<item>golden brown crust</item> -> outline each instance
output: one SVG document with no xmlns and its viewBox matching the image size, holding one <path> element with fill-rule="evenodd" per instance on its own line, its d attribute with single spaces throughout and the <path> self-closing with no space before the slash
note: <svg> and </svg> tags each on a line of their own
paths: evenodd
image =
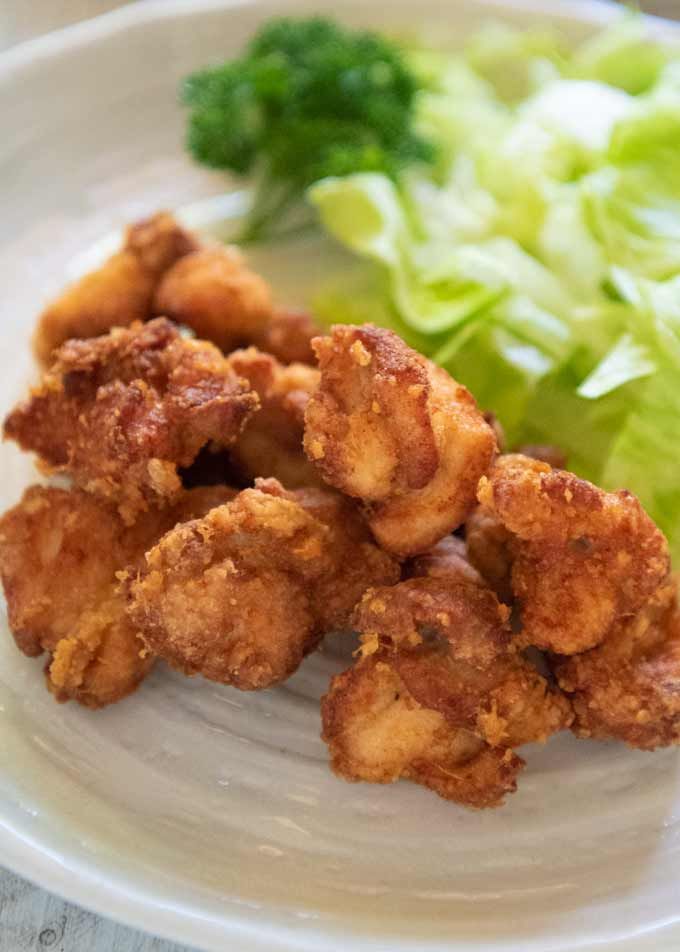
<svg viewBox="0 0 680 952">
<path fill-rule="evenodd" d="M 360 511 L 353 501 L 330 490 L 312 487 L 286 492 L 274 479 L 257 479 L 256 486 L 262 491 L 293 500 L 328 529 L 328 568 L 318 580 L 310 594 L 317 625 L 323 633 L 340 630 L 350 627 L 353 610 L 367 590 L 373 586 L 390 586 L 399 581 L 401 569 L 397 560 L 377 546 Z"/>
<path fill-rule="evenodd" d="M 4 514 L 0 522 L 0 566 L 8 609 L 9 624 L 19 648 L 28 656 L 37 656 L 45 650 L 49 651 L 76 626 L 83 605 L 97 602 L 111 585 L 117 569 L 127 560 L 128 544 L 120 538 L 125 534 L 114 508 L 100 504 L 94 497 L 77 490 L 72 492 L 52 487 L 33 486 L 27 489 L 19 503 Z"/>
<path fill-rule="evenodd" d="M 429 383 L 425 359 L 408 348 L 394 333 L 367 325 L 363 327 L 335 326 L 330 337 L 317 338 L 313 342 L 321 373 L 321 387 L 307 408 L 305 443 L 307 452 L 327 481 L 342 491 L 368 501 L 379 502 L 399 492 L 425 487 L 435 474 L 438 462 L 437 449 L 428 411 Z"/>
<path fill-rule="evenodd" d="M 627 492 L 607 493 L 570 473 L 551 469 L 550 465 L 515 454 L 498 458 L 489 478 L 480 482 L 479 499 L 485 511 L 512 535 L 512 589 L 521 610 L 522 642 L 565 655 L 587 650 L 602 642 L 614 625 L 638 611 L 669 573 L 668 543 L 633 495 Z"/>
<path fill-rule="evenodd" d="M 392 664 L 412 694 L 423 706 L 441 713 L 450 724 L 473 732 L 491 744 L 511 747 L 545 739 L 569 724 L 572 716 L 569 704 L 560 693 L 552 690 L 538 671 L 517 652 L 507 623 L 508 611 L 481 582 L 456 569 L 455 574 L 413 579 L 389 588 L 368 591 L 354 613 L 355 626 L 362 634 L 362 653 L 369 655 L 377 650 L 388 653 Z"/>
<path fill-rule="evenodd" d="M 193 329 L 197 336 L 211 341 L 226 352 L 250 342 L 267 327 L 272 317 L 273 307 L 270 289 L 263 279 L 248 268 L 242 255 L 236 248 L 217 245 L 207 245 L 181 259 L 166 272 L 155 294 L 154 303 L 155 313 L 166 316 Z"/>
<path fill-rule="evenodd" d="M 623 621 L 610 632 L 604 642 L 592 650 L 569 658 L 554 659 L 554 668 L 560 685 L 570 696 L 575 712 L 574 732 L 581 737 L 619 739 L 631 746 L 648 750 L 680 743 L 680 613 L 675 582 L 662 586 L 635 617 Z"/>
<path fill-rule="evenodd" d="M 174 527 L 147 556 L 147 565 L 130 586 L 131 614 L 150 650 L 189 675 L 197 674 L 247 690 L 261 689 L 286 679 L 327 631 L 347 626 L 353 607 L 370 584 L 388 584 L 399 579 L 399 565 L 376 547 L 353 504 L 326 490 L 286 491 L 275 479 L 259 480 L 255 489 L 244 490 L 231 503 L 208 513 L 203 519 Z"/>
<path fill-rule="evenodd" d="M 268 324 L 252 338 L 251 342 L 260 349 L 270 354 L 283 364 L 300 363 L 315 365 L 316 360 L 311 341 L 322 332 L 307 312 L 290 308 L 279 307 L 274 310 Z"/>
<path fill-rule="evenodd" d="M 404 777 L 427 786 L 446 798 L 474 807 L 497 806 L 516 786 L 516 775 L 524 764 L 511 748 L 532 741 L 543 740 L 572 723 L 571 705 L 516 651 L 507 623 L 508 613 L 468 563 L 460 540 L 447 538 L 430 553 L 413 560 L 406 570 L 413 577 L 396 585 L 368 590 L 354 612 L 354 626 L 360 633 L 361 645 L 355 665 L 333 679 L 329 692 L 322 700 L 323 737 L 329 746 L 333 770 L 346 779 L 385 783 Z"/>
<path fill-rule="evenodd" d="M 47 687 L 59 702 L 74 700 L 87 707 L 96 709 L 118 701 L 136 690 L 154 663 L 154 657 L 144 650 L 126 614 L 124 600 L 112 589 L 109 597 L 84 610 L 68 635 L 57 642 L 46 668 Z"/>
<path fill-rule="evenodd" d="M 471 562 L 503 603 L 511 604 L 513 598 L 511 579 L 513 556 L 513 535 L 493 513 L 482 506 L 477 506 L 468 517 L 465 526 L 465 536 L 468 556 Z M 567 459 L 559 448 L 548 445 L 531 445 L 527 444 L 519 448 L 517 453 L 549 464 L 555 468 L 564 468 Z"/>
<path fill-rule="evenodd" d="M 166 211 L 161 211 L 147 218 L 132 224 L 126 230 L 124 249 L 132 252 L 146 271 L 154 275 L 157 280 L 182 257 L 195 251 L 199 246 L 199 240 L 194 234 L 181 227 L 172 214 Z"/>
<path fill-rule="evenodd" d="M 113 507 L 80 490 L 66 490 L 53 487 L 34 486 L 0 519 L 0 571 L 8 607 L 9 623 L 19 649 L 31 657 L 48 652 L 48 686 L 60 701 L 72 698 L 89 707 L 99 707 L 119 699 L 134 690 L 150 668 L 154 658 L 144 651 L 125 613 L 125 600 L 118 591 L 118 573 L 135 569 L 141 562 L 144 552 L 176 519 L 192 517 L 231 494 L 227 487 L 185 492 L 175 508 L 149 512 L 128 528 Z"/>
<path fill-rule="evenodd" d="M 305 412 L 305 450 L 328 483 L 368 504 L 371 529 L 382 547 L 402 556 L 423 552 L 461 523 L 473 505 L 478 478 L 487 470 L 495 451 L 495 437 L 467 390 L 410 348 L 392 332 L 369 325 L 334 327 L 331 335 L 313 341 L 321 372 L 321 383 Z"/>
<path fill-rule="evenodd" d="M 516 790 L 516 777 L 525 763 L 508 749 L 490 747 L 471 733 L 451 726 L 440 713 L 424 708 L 409 692 L 388 658 L 372 656 L 361 660 L 354 666 L 333 679 L 329 690 L 322 700 L 323 738 L 329 746 L 332 768 L 342 779 L 386 784 L 404 778 L 426 786 L 445 798 L 476 809 L 501 805 L 504 795 Z"/>
<path fill-rule="evenodd" d="M 122 249 L 111 257 L 99 268 L 87 274 L 68 288 L 44 310 L 38 321 L 33 340 L 35 355 L 43 365 L 49 365 L 54 350 L 69 339 L 96 337 L 116 326 L 127 326 L 135 321 L 146 321 L 151 315 L 154 290 L 163 272 L 181 257 L 197 247 L 196 239 L 178 225 L 173 216 L 166 212 L 161 212 L 128 228 Z"/>
<path fill-rule="evenodd" d="M 247 488 L 232 501 L 209 512 L 204 518 L 177 525 L 146 555 L 146 565 L 130 586 L 130 614 L 148 648 L 179 670 L 247 690 L 266 688 L 288 677 L 319 639 L 308 591 L 327 569 L 327 529 L 293 501 Z"/>
<path fill-rule="evenodd" d="M 251 347 L 244 350 L 234 351 L 228 358 L 236 375 L 246 380 L 260 398 L 260 409 L 249 420 L 231 449 L 231 459 L 236 472 L 243 482 L 251 482 L 258 477 L 274 477 L 290 488 L 321 485 L 322 481 L 315 468 L 305 455 L 303 449 L 304 412 L 308 401 L 318 385 L 319 371 L 305 364 L 295 363 L 284 366 L 270 355 Z"/>
<path fill-rule="evenodd" d="M 124 518 L 130 522 L 150 505 L 176 500 L 182 487 L 176 470 L 191 463 L 202 446 L 211 441 L 224 445 L 235 439 L 249 414 L 258 406 L 258 398 L 232 370 L 227 360 L 210 343 L 182 339 L 172 323 L 158 318 L 144 325 L 136 324 L 96 339 L 67 341 L 57 352 L 56 361 L 37 389 L 7 416 L 3 433 L 25 449 L 34 451 L 48 470 L 69 472 L 80 487 L 116 502 Z"/>
<path fill-rule="evenodd" d="M 451 575 L 447 576 L 415 578 L 402 582 L 395 586 L 370 589 L 355 610 L 354 625 L 363 635 L 365 643 L 377 639 L 396 648 L 417 646 L 423 643 L 423 632 L 436 633 L 438 640 L 455 654 L 457 659 L 487 667 L 505 655 L 510 646 L 511 634 L 507 626 L 508 608 L 500 605 L 492 592 L 480 583 Z"/>
<path fill-rule="evenodd" d="M 503 603 L 511 605 L 513 598 L 512 585 L 511 581 L 513 558 L 513 536 L 491 511 L 479 505 L 469 516 L 465 524 L 465 534 L 468 559 Z"/>
</svg>

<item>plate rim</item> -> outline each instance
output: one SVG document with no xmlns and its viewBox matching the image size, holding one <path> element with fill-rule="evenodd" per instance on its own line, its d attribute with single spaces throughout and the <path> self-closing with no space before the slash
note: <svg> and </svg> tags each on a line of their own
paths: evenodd
<svg viewBox="0 0 680 952">
<path fill-rule="evenodd" d="M 230 915 L 229 921 L 195 913 L 148 893 L 147 886 L 128 889 L 116 874 L 98 872 L 93 863 L 57 854 L 16 830 L 0 813 L 0 853 L 6 870 L 86 910 L 147 934 L 213 952 L 224 952 L 225 941 L 238 942 L 238 952 L 319 952 L 322 943 L 339 940 L 343 948 L 357 952 L 378 951 L 379 936 L 366 930 L 355 931 L 345 923 L 331 931 L 285 926 L 256 916 Z M 22 70 L 45 65 L 51 58 L 80 49 L 100 39 L 140 26 L 148 26 L 162 19 L 190 16 L 212 10 L 235 10 L 257 6 L 259 0 L 149 0 L 135 2 L 19 43 L 0 53 L 0 85 L 13 80 Z M 621 8 L 606 0 L 552 0 L 547 10 L 544 0 L 465 0 L 469 5 L 496 11 L 506 10 L 547 15 L 550 19 L 604 25 L 621 15 Z M 651 937 L 670 951 L 680 939 L 680 915 L 673 921 L 660 923 L 610 941 L 551 946 L 555 950 L 587 952 L 631 951 L 640 940 Z M 453 946 L 440 940 L 400 940 L 390 936 L 391 952 L 452 952 Z M 680 24 L 659 16 L 644 15 L 653 33 L 680 38 Z M 519 938 L 505 949 L 521 952 L 524 941 Z"/>
<path fill-rule="evenodd" d="M 144 0 L 143 3 L 133 2 L 103 13 L 20 42 L 0 53 L 0 82 L 5 81 L 14 71 L 55 54 L 91 42 L 100 36 L 124 30 L 133 25 L 147 24 L 161 18 L 191 15 L 196 12 L 255 6 L 259 0 Z M 496 9 L 504 8 L 529 13 L 546 14 L 551 18 L 596 24 L 606 24 L 621 15 L 621 9 L 611 0 L 551 0 L 548 11 L 543 0 L 465 0 L 483 8 Z M 670 30 L 680 36 L 680 24 L 663 17 L 650 14 L 642 14 L 654 32 Z"/>
</svg>

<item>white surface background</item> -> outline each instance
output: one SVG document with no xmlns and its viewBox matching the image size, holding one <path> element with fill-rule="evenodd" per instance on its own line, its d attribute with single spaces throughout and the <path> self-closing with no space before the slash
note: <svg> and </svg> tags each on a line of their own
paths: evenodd
<svg viewBox="0 0 680 952">
<path fill-rule="evenodd" d="M 187 948 L 149 937 L 107 921 L 68 904 L 0 869 L 0 952 L 41 952 L 46 949 L 55 952 L 188 952 Z M 0 50 L 34 36 L 122 5 L 121 0 L 29 0 L 0 0 Z M 644 9 L 680 18 L 680 0 L 657 0 L 643 5 Z"/>
</svg>

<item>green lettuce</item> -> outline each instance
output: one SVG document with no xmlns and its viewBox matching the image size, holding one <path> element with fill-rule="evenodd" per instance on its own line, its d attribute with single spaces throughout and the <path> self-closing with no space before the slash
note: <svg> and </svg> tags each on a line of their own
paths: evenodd
<svg viewBox="0 0 680 952">
<path fill-rule="evenodd" d="M 574 75 L 583 76 L 614 87 L 618 87 L 632 94 L 641 94 L 654 85 L 668 59 L 668 51 L 648 36 L 643 19 L 632 13 L 623 17 L 609 29 L 591 37 L 576 50 L 571 59 L 570 70 Z"/>
<path fill-rule="evenodd" d="M 625 385 L 637 378 L 639 382 L 629 411 L 610 448 L 603 471 L 603 479 L 606 484 L 632 486 L 650 514 L 666 532 L 675 551 L 680 547 L 680 482 L 678 478 L 678 449 L 680 442 L 680 275 L 665 282 L 654 282 L 618 271 L 612 278 L 621 295 L 629 304 L 628 363 L 618 369 Z M 591 376 L 605 378 L 607 365 L 616 372 L 614 360 L 620 344 L 605 356 Z"/>
<path fill-rule="evenodd" d="M 475 36 L 456 54 L 412 49 L 408 60 L 423 84 L 416 100 L 416 129 L 436 146 L 437 160 L 428 170 L 412 168 L 393 180 L 377 172 L 323 179 L 307 192 L 326 231 L 357 256 L 356 275 L 320 292 L 315 305 L 326 322 L 369 320 L 391 327 L 467 385 L 504 426 L 510 447 L 526 442 L 554 443 L 566 451 L 573 470 L 611 489 L 625 487 L 637 493 L 680 555 L 680 154 L 680 55 L 647 37 L 644 18 L 630 14 L 570 52 L 547 33 L 494 26 Z"/>
</svg>

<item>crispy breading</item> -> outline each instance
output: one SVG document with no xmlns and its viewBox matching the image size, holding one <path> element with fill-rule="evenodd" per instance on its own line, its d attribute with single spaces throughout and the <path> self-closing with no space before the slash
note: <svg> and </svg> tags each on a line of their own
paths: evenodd
<svg viewBox="0 0 680 952">
<path fill-rule="evenodd" d="M 329 484 L 367 503 L 371 528 L 382 547 L 403 557 L 425 551 L 462 522 L 474 504 L 477 481 L 487 471 L 496 449 L 493 429 L 487 424 L 468 391 L 429 361 L 406 346 L 393 332 L 370 325 L 334 327 L 330 336 L 313 340 L 321 372 L 321 383 L 305 411 L 305 450 Z"/>
<path fill-rule="evenodd" d="M 353 501 L 331 490 L 309 487 L 288 492 L 274 479 L 258 479 L 255 484 L 261 491 L 294 501 L 327 528 L 329 533 L 326 547 L 329 559 L 328 570 L 319 578 L 310 594 L 318 627 L 324 633 L 349 627 L 353 610 L 369 587 L 395 584 L 400 580 L 401 568 L 397 560 L 377 546 L 359 509 Z"/>
<path fill-rule="evenodd" d="M 599 646 L 587 652 L 567 658 L 555 659 L 554 667 L 560 686 L 570 695 L 575 713 L 574 732 L 583 737 L 619 739 L 631 746 L 647 750 L 680 744 L 680 610 L 677 597 L 677 584 L 672 582 L 662 586 L 636 616 L 621 620 Z"/>
<path fill-rule="evenodd" d="M 26 401 L 18 405 L 5 420 L 4 435 L 37 454 L 45 469 L 69 473 L 80 487 L 116 502 L 125 521 L 132 522 L 140 511 L 178 498 L 182 486 L 176 469 L 188 466 L 203 446 L 212 441 L 224 446 L 235 439 L 250 413 L 259 406 L 257 395 L 234 373 L 228 362 L 211 343 L 183 339 L 176 328 L 164 318 L 134 325 L 91 340 L 70 340 L 58 350 L 55 363 Z"/>
<path fill-rule="evenodd" d="M 465 523 L 465 535 L 468 558 L 502 602 L 509 604 L 513 601 L 511 578 L 513 558 L 512 543 L 513 535 L 498 519 L 493 513 L 481 506 L 477 506 L 472 512 Z M 518 453 L 547 463 L 555 468 L 564 468 L 566 461 L 564 454 L 559 448 L 548 445 L 526 445 L 519 448 Z"/>
<path fill-rule="evenodd" d="M 378 650 L 389 653 L 390 662 L 418 702 L 429 709 L 436 710 L 453 726 L 470 730 L 491 744 L 512 747 L 535 741 L 544 741 L 552 734 L 567 727 L 572 717 L 570 705 L 560 692 L 552 690 L 545 679 L 516 649 L 508 623 L 508 611 L 482 582 L 463 573 L 412 579 L 391 587 L 368 591 L 354 613 L 354 625 L 362 634 L 362 653 L 368 655 Z"/>
<path fill-rule="evenodd" d="M 321 485 L 322 481 L 315 467 L 307 458 L 303 450 L 304 413 L 308 400 L 318 385 L 319 371 L 306 364 L 295 363 L 284 366 L 270 355 L 251 347 L 231 353 L 229 360 L 235 373 L 246 380 L 260 398 L 260 408 L 247 422 L 243 430 L 231 449 L 231 460 L 242 482 L 250 482 L 257 477 L 272 477 L 279 480 L 288 488 Z"/>
<path fill-rule="evenodd" d="M 430 787 L 441 795 L 473 807 L 494 806 L 501 802 L 504 793 L 515 791 L 515 777 L 524 764 L 511 748 L 533 741 L 541 741 L 572 723 L 571 705 L 517 650 L 507 623 L 509 611 L 498 601 L 466 559 L 459 539 L 447 538 L 426 555 L 413 560 L 405 570 L 413 577 L 396 585 L 368 590 L 355 610 L 352 621 L 362 640 L 358 659 L 350 669 L 334 678 L 322 704 L 323 736 L 329 746 L 334 771 L 347 779 L 387 783 L 404 776 Z"/>
<path fill-rule="evenodd" d="M 99 707 L 118 700 L 135 689 L 150 668 L 154 657 L 144 650 L 125 611 L 126 602 L 118 591 L 118 573 L 136 570 L 146 549 L 178 519 L 191 518 L 228 499 L 233 492 L 224 486 L 184 493 L 175 507 L 143 515 L 131 528 L 124 524 L 114 507 L 81 490 L 34 486 L 26 491 L 21 501 L 0 519 L 0 572 L 8 606 L 9 624 L 19 648 L 30 657 L 48 652 L 47 681 L 50 689 L 60 701 L 72 698 L 89 707 Z"/>
<path fill-rule="evenodd" d="M 118 701 L 133 692 L 139 685 L 152 666 L 154 658 L 145 651 L 126 615 L 124 601 L 111 589 L 108 597 L 103 597 L 90 607 L 84 609 L 68 635 L 55 644 L 46 668 L 46 679 L 48 688 L 59 702 L 75 700 L 84 706 L 96 709 Z"/>
<path fill-rule="evenodd" d="M 155 312 L 191 328 L 198 337 L 212 341 L 225 352 L 249 343 L 268 326 L 273 314 L 271 291 L 264 279 L 248 268 L 244 258 L 237 248 L 214 244 L 205 246 L 184 257 L 166 272 L 155 294 L 154 305 Z"/>
<path fill-rule="evenodd" d="M 466 521 L 465 526 L 465 536 L 468 557 L 471 563 L 504 604 L 512 604 L 513 596 L 511 577 L 513 561 L 513 535 L 493 513 L 481 505 L 475 508 Z"/>
<path fill-rule="evenodd" d="M 639 610 L 667 576 L 669 569 L 668 543 L 633 495 L 626 491 L 607 493 L 568 472 L 553 469 L 547 464 L 518 455 L 500 456 L 489 476 L 480 482 L 479 500 L 486 513 L 511 534 L 510 547 L 512 558 L 511 587 L 521 612 L 521 643 L 563 654 L 575 654 L 589 649 L 603 641 L 613 627 Z"/>
<path fill-rule="evenodd" d="M 147 554 L 145 567 L 130 587 L 130 614 L 150 650 L 187 675 L 199 675 L 246 690 L 268 687 L 288 677 L 319 638 L 307 593 L 326 568 L 325 548 L 329 530 L 292 501 L 247 488 L 226 505 L 214 509 L 203 518 L 176 526 Z"/>
<path fill-rule="evenodd" d="M 197 239 L 178 224 L 170 213 L 160 212 L 148 219 L 138 222 L 127 229 L 121 250 L 112 256 L 99 268 L 87 274 L 70 286 L 44 310 L 38 321 L 33 340 L 35 354 L 42 364 L 49 365 L 54 350 L 68 339 L 95 337 L 107 332 L 114 326 L 126 326 L 136 321 L 143 321 L 151 317 L 154 291 L 164 271 L 182 257 L 198 247 Z"/>
<path fill-rule="evenodd" d="M 263 351 L 270 354 L 284 364 L 301 363 L 315 365 L 316 359 L 312 346 L 312 339 L 322 332 L 307 312 L 290 308 L 279 307 L 273 311 L 271 319 L 261 331 L 254 335 L 250 342 Z"/>
<path fill-rule="evenodd" d="M 404 778 L 428 787 L 444 798 L 471 807 L 481 808 L 501 805 L 505 794 L 515 792 L 517 775 L 524 765 L 522 759 L 508 749 L 490 746 L 470 732 L 454 727 L 438 712 L 422 706 L 409 692 L 388 658 L 376 655 L 361 659 L 355 666 L 333 678 L 328 692 L 322 699 L 323 738 L 329 747 L 332 770 L 345 780 L 386 784 Z"/>
<path fill-rule="evenodd" d="M 245 489 L 229 504 L 213 510 L 203 519 L 174 527 L 147 556 L 147 565 L 130 586 L 130 613 L 150 650 L 189 675 L 198 674 L 248 691 L 268 687 L 287 678 L 328 630 L 346 625 L 353 606 L 369 585 L 398 579 L 399 565 L 368 540 L 368 533 L 349 503 L 321 489 L 301 500 L 301 492 L 290 493 L 274 480 L 262 480 L 256 489 Z"/>
</svg>

